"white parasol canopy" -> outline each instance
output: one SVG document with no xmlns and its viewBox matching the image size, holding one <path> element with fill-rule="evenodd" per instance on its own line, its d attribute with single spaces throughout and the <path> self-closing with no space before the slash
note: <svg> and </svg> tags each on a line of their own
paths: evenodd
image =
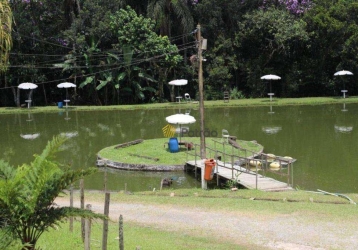
<svg viewBox="0 0 358 250">
<path fill-rule="evenodd" d="M 349 71 L 343 70 L 341 71 L 339 71 L 334 74 L 334 76 L 351 75 L 353 75 L 353 73 Z"/>
<path fill-rule="evenodd" d="M 33 83 L 25 82 L 26 83 L 22 83 L 18 85 L 18 88 L 23 89 L 31 89 L 29 90 L 35 89 L 39 86 Z M 30 108 L 31 101 L 31 97 L 29 93 L 29 97 L 28 100 L 25 101 L 28 103 L 28 108 Z"/>
<path fill-rule="evenodd" d="M 173 85 L 178 86 L 186 85 L 188 82 L 188 80 L 184 79 L 176 79 L 178 80 L 173 80 L 169 82 L 169 85 Z"/>
<path fill-rule="evenodd" d="M 179 125 L 180 129 L 179 128 L 180 133 L 179 134 L 179 138 L 181 135 L 181 130 L 182 132 L 181 125 L 187 124 L 191 124 L 196 122 L 196 120 L 193 116 L 184 114 L 175 114 L 167 117 L 166 116 L 166 121 L 171 124 L 178 125 Z"/>
<path fill-rule="evenodd" d="M 35 89 L 39 86 L 33 83 L 25 82 L 26 83 L 22 83 L 18 85 L 18 88 L 23 89 Z"/>
<path fill-rule="evenodd" d="M 67 107 L 67 105 L 69 101 L 68 96 L 68 90 L 66 89 L 74 87 L 75 89 L 76 85 L 70 82 L 64 82 L 57 85 L 58 88 L 65 88 L 66 90 L 66 100 L 64 100 L 66 104 L 66 109 Z"/>
<path fill-rule="evenodd" d="M 196 120 L 193 116 L 189 115 L 181 114 L 176 114 L 166 117 L 166 121 L 171 124 L 174 124 L 179 125 L 195 123 L 196 121 Z"/>
<path fill-rule="evenodd" d="M 263 80 L 279 80 L 282 78 L 276 75 L 268 74 L 270 75 L 265 75 L 260 78 Z"/>
<path fill-rule="evenodd" d="M 68 82 L 63 82 L 65 83 L 61 83 L 56 86 L 59 88 L 67 88 L 76 87 L 76 85 L 72 83 Z"/>
</svg>

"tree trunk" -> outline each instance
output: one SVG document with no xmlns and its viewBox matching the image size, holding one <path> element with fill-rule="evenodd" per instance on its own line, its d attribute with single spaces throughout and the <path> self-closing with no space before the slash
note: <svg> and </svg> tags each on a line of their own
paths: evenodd
<svg viewBox="0 0 358 250">
<path fill-rule="evenodd" d="M 14 101 L 17 107 L 20 107 L 20 90 L 21 89 L 17 88 L 17 92 L 14 86 L 11 87 L 13 93 L 14 99 Z"/>
<path fill-rule="evenodd" d="M 174 85 L 170 88 L 170 92 L 171 102 L 174 102 L 175 100 L 175 94 L 174 89 Z"/>
<path fill-rule="evenodd" d="M 43 88 L 44 95 L 45 103 L 46 107 L 48 105 L 46 92 L 44 84 L 42 84 Z"/>
</svg>

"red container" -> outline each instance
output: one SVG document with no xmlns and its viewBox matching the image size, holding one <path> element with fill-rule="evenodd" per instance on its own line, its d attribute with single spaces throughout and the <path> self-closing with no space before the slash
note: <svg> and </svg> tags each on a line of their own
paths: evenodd
<svg viewBox="0 0 358 250">
<path fill-rule="evenodd" d="M 208 159 L 206 160 L 205 161 L 205 168 L 204 179 L 207 181 L 209 181 L 213 179 L 214 171 L 215 166 L 216 164 L 214 159 Z"/>
</svg>

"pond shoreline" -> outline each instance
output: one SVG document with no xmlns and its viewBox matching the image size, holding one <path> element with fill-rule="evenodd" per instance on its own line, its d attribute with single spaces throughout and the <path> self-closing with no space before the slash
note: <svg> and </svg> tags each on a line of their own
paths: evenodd
<svg viewBox="0 0 358 250">
<path fill-rule="evenodd" d="M 180 148 L 178 153 L 171 153 L 167 145 L 167 138 L 158 138 L 146 140 L 139 139 L 107 147 L 99 151 L 97 154 L 96 166 L 101 167 L 109 167 L 115 169 L 137 171 L 185 171 L 188 157 L 194 159 L 197 150 L 190 148 Z M 235 141 L 228 143 L 232 147 L 240 148 L 244 152 L 251 147 L 255 151 L 250 151 L 253 157 L 254 157 L 263 152 L 263 146 L 254 141 L 245 141 L 239 140 L 241 147 L 236 141 L 236 136 Z M 188 138 L 183 141 L 190 141 L 194 147 L 198 147 L 199 138 Z M 221 153 L 226 150 L 218 150 L 215 155 L 207 156 L 209 158 L 216 158 L 219 152 Z M 158 147 L 158 145 L 164 145 L 164 147 Z M 183 164 L 176 164 L 180 162 Z"/>
<path fill-rule="evenodd" d="M 165 165 L 145 164 L 138 164 L 130 163 L 118 162 L 114 161 L 98 156 L 97 158 L 96 165 L 99 167 L 110 167 L 116 169 L 124 170 L 137 171 L 184 171 L 186 166 L 182 165 Z"/>
</svg>

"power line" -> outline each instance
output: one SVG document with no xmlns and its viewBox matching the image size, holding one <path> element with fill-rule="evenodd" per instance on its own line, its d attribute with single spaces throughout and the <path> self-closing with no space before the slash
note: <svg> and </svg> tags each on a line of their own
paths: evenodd
<svg viewBox="0 0 358 250">
<path fill-rule="evenodd" d="M 168 54 L 172 54 L 170 53 L 164 53 L 166 54 L 157 55 L 150 58 L 147 58 L 135 60 L 130 64 L 126 66 L 132 66 L 137 65 L 143 62 L 148 62 L 153 61 L 156 59 L 166 56 Z M 77 77 L 80 78 L 92 76 L 97 74 L 106 72 L 118 69 L 119 69 L 125 64 L 123 64 L 118 67 L 107 69 L 79 76 Z M 69 78 L 67 77 L 65 78 L 54 80 L 37 83 L 35 84 L 40 85 L 45 84 L 56 83 L 60 82 L 65 81 Z M 11 87 L 6 87 L 0 88 L 0 90 L 5 89 L 13 88 L 18 86 L 9 86 Z M 110 65 L 103 65 L 108 67 L 112 65 Z M 181 50 L 188 49 L 186 48 L 182 48 Z M 114 65 L 117 66 L 119 65 Z"/>
</svg>

